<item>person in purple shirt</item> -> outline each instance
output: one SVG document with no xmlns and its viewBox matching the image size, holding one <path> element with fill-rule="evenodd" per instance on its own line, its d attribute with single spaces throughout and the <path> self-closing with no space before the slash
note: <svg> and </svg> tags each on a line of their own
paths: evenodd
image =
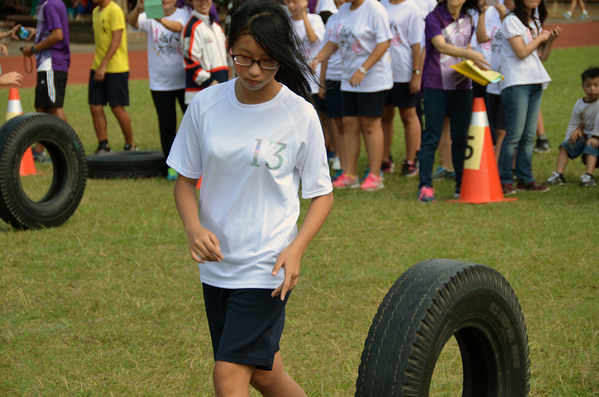
<svg viewBox="0 0 599 397">
<path fill-rule="evenodd" d="M 425 19 L 426 52 L 422 80 L 424 105 L 425 127 L 419 159 L 420 163 L 420 179 L 418 200 L 424 203 L 436 202 L 432 185 L 432 174 L 436 150 L 439 144 L 445 117 L 448 111 L 451 123 L 452 155 L 456 176 L 456 187 L 455 196 L 459 197 L 464 164 L 472 102 L 471 80 L 453 70 L 450 66 L 461 62 L 461 58 L 467 58 L 483 69 L 487 69 L 491 66 L 485 61 L 483 55 L 471 49 L 469 44 L 475 31 L 472 14 L 480 11 L 479 0 L 443 0 Z"/>
<path fill-rule="evenodd" d="M 66 6 L 62 0 L 41 0 L 37 6 L 37 28 L 23 28 L 29 31 L 28 41 L 35 37 L 34 44 L 23 47 L 22 51 L 23 55 L 29 57 L 35 55 L 37 70 L 37 81 L 35 95 L 35 107 L 37 112 L 52 114 L 66 121 L 63 107 L 67 81 L 68 69 L 70 64 L 69 33 L 69 27 Z M 44 161 L 43 147 L 38 143 L 34 149 L 34 158 Z M 20 39 L 15 34 L 13 38 Z"/>
</svg>

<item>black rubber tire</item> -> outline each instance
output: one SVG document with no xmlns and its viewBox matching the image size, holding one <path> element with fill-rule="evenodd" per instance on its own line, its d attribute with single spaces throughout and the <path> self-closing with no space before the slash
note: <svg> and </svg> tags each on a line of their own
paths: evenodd
<svg viewBox="0 0 599 397">
<path fill-rule="evenodd" d="M 87 156 L 89 172 L 89 177 L 95 179 L 130 179 L 145 178 L 166 177 L 168 168 L 166 164 L 164 154 L 160 151 L 136 151 L 134 152 L 124 151 L 101 154 L 92 154 Z"/>
<path fill-rule="evenodd" d="M 356 396 L 386 397 L 397 396 L 428 396 L 431 380 L 437 360 L 444 346 L 451 336 L 455 336 L 461 352 L 463 371 L 463 397 L 523 397 L 528 395 L 530 387 L 530 364 L 527 332 L 522 312 L 515 293 L 503 276 L 493 269 L 482 265 L 443 259 L 435 259 L 418 263 L 406 271 L 395 283 L 385 297 L 376 314 L 366 340 L 356 384 Z"/>
<path fill-rule="evenodd" d="M 83 196 L 87 178 L 87 166 L 83 147 L 76 133 L 66 122 L 52 115 L 37 113 L 20 115 L 8 121 L 0 129 L 0 217 L 14 228 L 21 229 L 34 229 L 56 227 L 61 225 L 69 219 L 77 208 Z M 27 196 L 22 187 L 19 173 L 20 163 L 26 149 L 36 142 L 41 142 L 52 159 L 53 177 L 47 193 L 38 201 L 34 202 Z"/>
</svg>

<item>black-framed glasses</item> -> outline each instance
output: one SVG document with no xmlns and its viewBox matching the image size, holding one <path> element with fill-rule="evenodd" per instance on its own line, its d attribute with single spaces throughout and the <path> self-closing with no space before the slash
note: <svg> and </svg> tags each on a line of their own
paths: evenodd
<svg viewBox="0 0 599 397">
<path fill-rule="evenodd" d="M 257 60 L 239 55 L 235 55 L 231 54 L 232 59 L 237 65 L 245 67 L 249 67 L 254 64 L 254 62 L 258 63 L 259 67 L 266 70 L 274 70 L 279 66 L 279 62 L 273 59 L 267 59 Z"/>
</svg>

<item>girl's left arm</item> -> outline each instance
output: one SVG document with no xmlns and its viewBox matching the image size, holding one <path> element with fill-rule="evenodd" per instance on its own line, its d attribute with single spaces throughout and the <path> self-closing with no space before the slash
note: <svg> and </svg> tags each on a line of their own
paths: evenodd
<svg viewBox="0 0 599 397">
<path fill-rule="evenodd" d="M 455 57 L 467 58 L 471 60 L 481 69 L 486 70 L 490 68 L 491 66 L 484 58 L 482 54 L 470 49 L 470 45 L 466 48 L 458 47 L 452 44 L 447 43 L 443 35 L 440 34 L 435 36 L 431 40 L 432 44 L 439 52 L 450 56 Z"/>
<path fill-rule="evenodd" d="M 391 39 L 378 43 L 374 48 L 371 54 L 361 66 L 367 71 L 378 62 L 389 48 L 391 44 Z M 350 86 L 356 87 L 360 85 L 366 74 L 361 72 L 357 70 L 350 79 Z"/>
<path fill-rule="evenodd" d="M 554 40 L 560 36 L 562 30 L 558 25 L 553 31 L 549 32 L 551 36 L 544 46 L 540 47 L 538 51 L 539 58 L 543 63 L 547 60 L 551 53 Z"/>
<path fill-rule="evenodd" d="M 326 195 L 313 198 L 311 202 L 301 229 L 295 239 L 280 254 L 271 273 L 274 277 L 284 266 L 285 274 L 284 282 L 276 289 L 272 293 L 272 297 L 281 295 L 281 300 L 284 300 L 287 293 L 293 289 L 298 283 L 301 264 L 301 257 L 326 220 L 333 206 L 333 192 Z"/>
</svg>

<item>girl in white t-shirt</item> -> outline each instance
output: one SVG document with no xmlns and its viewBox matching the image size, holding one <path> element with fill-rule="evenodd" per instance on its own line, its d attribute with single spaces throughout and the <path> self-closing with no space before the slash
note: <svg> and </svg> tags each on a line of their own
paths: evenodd
<svg viewBox="0 0 599 397">
<path fill-rule="evenodd" d="M 333 198 L 322 130 L 315 110 L 309 101 L 309 84 L 305 77 L 308 66 L 294 42 L 293 28 L 283 8 L 272 0 L 249 0 L 233 15 L 228 32 L 228 51 L 233 59 L 238 77 L 234 80 L 206 88 L 193 98 L 184 117 L 167 162 L 179 173 L 174 192 L 176 205 L 187 235 L 191 258 L 198 262 L 215 361 L 213 376 L 216 396 L 247 395 L 250 384 L 264 395 L 289 396 L 306 396 L 302 389 L 284 370 L 278 344 L 284 327 L 285 306 L 291 290 L 297 285 L 302 255 L 332 209 Z M 300 208 L 298 193 L 301 181 L 303 199 L 312 200 L 299 233 L 296 225 Z M 203 173 L 198 205 L 196 197 L 196 182 Z"/>
<path fill-rule="evenodd" d="M 383 134 L 381 118 L 385 100 L 389 89 L 393 86 L 393 82 L 389 49 L 392 37 L 389 27 L 389 18 L 383 6 L 377 0 L 354 0 L 341 6 L 338 13 L 339 33 L 330 37 L 330 41 L 326 44 L 316 57 L 312 66 L 316 67 L 319 63 L 328 58 L 339 49 L 343 60 L 343 72 L 341 90 L 344 131 L 344 141 L 347 160 L 344 172 L 332 185 L 336 188 L 354 188 L 359 187 L 363 190 L 376 190 L 384 187 L 382 178 L 380 174 L 383 157 Z M 363 135 L 369 160 L 369 173 L 361 186 L 357 176 L 357 163 L 360 151 L 360 130 Z"/>
<path fill-rule="evenodd" d="M 176 134 L 177 123 L 176 104 L 177 100 L 183 114 L 187 107 L 184 100 L 185 92 L 185 72 L 182 66 L 183 61 L 181 43 L 181 31 L 191 15 L 187 11 L 176 7 L 176 0 L 163 0 L 162 4 L 165 17 L 158 19 L 148 19 L 144 11 L 144 0 L 138 0 L 136 5 L 129 15 L 128 22 L 135 30 L 139 30 L 147 34 L 148 50 L 149 86 L 158 116 L 160 134 L 163 153 L 167 157 Z M 173 170 L 169 170 L 169 177 L 173 179 Z"/>
<path fill-rule="evenodd" d="M 551 51 L 553 40 L 562 32 L 559 27 L 550 32 L 542 29 L 542 25 L 547 16 L 547 11 L 543 0 L 514 0 L 515 10 L 506 16 L 502 23 L 501 73 L 506 77 L 500 84 L 501 96 L 505 111 L 506 125 L 506 135 L 502 144 L 498 165 L 504 195 L 514 194 L 519 190 L 542 192 L 550 189 L 536 182 L 532 172 L 532 157 L 543 90 L 551 80 L 542 63 Z M 517 148 L 515 174 L 518 179 L 518 184 L 514 190 L 512 164 Z"/>
</svg>

